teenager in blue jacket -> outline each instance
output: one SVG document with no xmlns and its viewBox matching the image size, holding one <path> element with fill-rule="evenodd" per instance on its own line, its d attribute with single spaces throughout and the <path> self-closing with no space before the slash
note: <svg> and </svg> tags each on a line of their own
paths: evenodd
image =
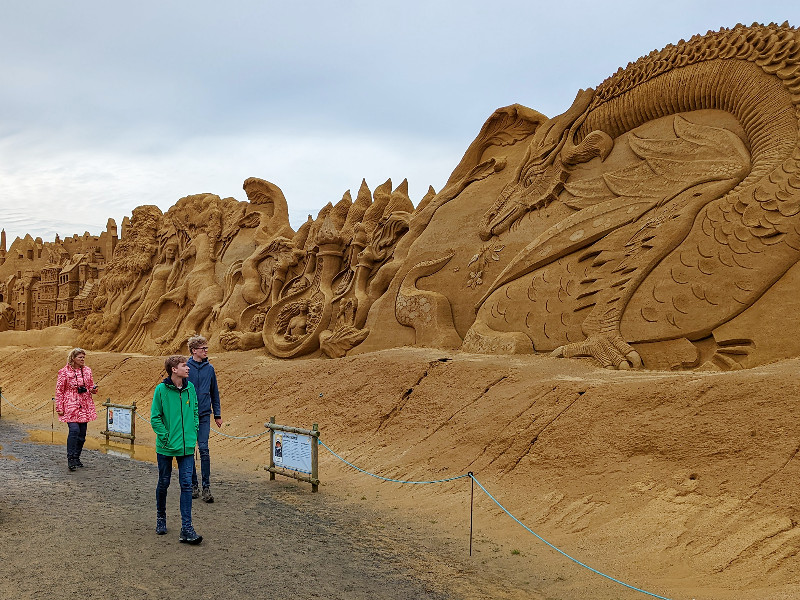
<svg viewBox="0 0 800 600">
<path fill-rule="evenodd" d="M 210 503 L 214 501 L 210 486 L 210 458 L 209 447 L 210 421 L 212 413 L 216 424 L 219 429 L 222 423 L 219 392 L 214 368 L 208 360 L 208 342 L 205 337 L 197 335 L 192 337 L 187 341 L 191 356 L 187 362 L 189 369 L 189 381 L 193 384 L 196 391 L 198 402 L 199 424 L 197 443 L 200 456 L 202 492 L 199 486 L 196 465 L 193 464 L 192 489 L 192 498 L 201 497 L 205 502 Z"/>
</svg>

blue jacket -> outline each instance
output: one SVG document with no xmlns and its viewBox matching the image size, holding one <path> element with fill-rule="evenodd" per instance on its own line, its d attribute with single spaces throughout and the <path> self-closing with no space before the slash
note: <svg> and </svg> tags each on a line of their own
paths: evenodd
<svg viewBox="0 0 800 600">
<path fill-rule="evenodd" d="M 207 358 L 201 362 L 196 362 L 192 356 L 186 361 L 190 369 L 188 379 L 194 385 L 197 396 L 199 417 L 201 417 L 211 414 L 213 409 L 214 418 L 221 418 L 221 412 L 219 392 L 214 368 Z"/>
</svg>

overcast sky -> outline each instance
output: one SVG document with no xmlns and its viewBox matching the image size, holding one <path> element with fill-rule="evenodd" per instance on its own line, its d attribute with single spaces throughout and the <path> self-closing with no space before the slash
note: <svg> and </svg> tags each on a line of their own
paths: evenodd
<svg viewBox="0 0 800 600">
<path fill-rule="evenodd" d="M 0 223 L 11 241 L 27 232 L 51 242 L 54 236 L 101 232 L 110 216 L 119 224 L 137 205 L 154 204 L 165 210 L 184 195 L 205 192 L 246 200 L 241 183 L 250 175 L 267 179 L 284 189 L 294 228 L 330 201 L 337 202 L 348 188 L 355 195 L 363 177 L 371 189 L 391 177 L 395 186 L 408 177 L 411 200 L 418 203 L 430 184 L 439 190 L 488 116 L 497 108 L 518 102 L 553 117 L 567 109 L 579 88 L 593 87 L 630 61 L 680 39 L 739 22 L 788 22 L 800 27 L 800 2 L 749 1 L 594 2 L 476 1 L 331 2 L 212 1 L 4 0 L 0 17 Z"/>
</svg>

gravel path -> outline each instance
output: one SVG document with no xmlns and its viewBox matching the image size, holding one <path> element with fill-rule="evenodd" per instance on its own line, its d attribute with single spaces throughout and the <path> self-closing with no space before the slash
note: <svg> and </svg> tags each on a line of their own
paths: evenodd
<svg viewBox="0 0 800 600">
<path fill-rule="evenodd" d="M 291 481 L 268 482 L 266 473 L 241 473 L 214 470 L 215 503 L 193 502 L 194 528 L 205 537 L 197 547 L 178 543 L 179 524 L 177 469 L 168 496 L 168 535 L 158 537 L 154 532 L 156 465 L 85 449 L 82 458 L 87 467 L 74 472 L 67 471 L 64 447 L 27 442 L 24 429 L 0 419 L 0 598 L 39 599 L 101 598 L 107 600 L 234 598 L 286 598 L 441 600 L 461 598 L 448 590 L 442 572 L 458 577 L 458 569 L 445 563 L 438 552 L 402 522 L 387 523 L 385 517 L 364 511 Z"/>
</svg>

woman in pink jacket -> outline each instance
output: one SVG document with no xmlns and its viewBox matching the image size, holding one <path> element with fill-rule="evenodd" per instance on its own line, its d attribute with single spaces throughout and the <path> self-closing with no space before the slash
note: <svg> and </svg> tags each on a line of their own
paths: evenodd
<svg viewBox="0 0 800 600">
<path fill-rule="evenodd" d="M 87 423 L 96 419 L 97 415 L 92 395 L 97 392 L 97 384 L 94 383 L 91 369 L 85 365 L 86 351 L 80 348 L 75 348 L 69 352 L 67 364 L 58 373 L 56 392 L 56 410 L 59 416 L 59 420 L 68 424 L 69 432 L 67 439 L 67 449 L 68 467 L 70 471 L 75 471 L 79 467 L 85 467 L 79 458 L 86 438 Z"/>
</svg>

